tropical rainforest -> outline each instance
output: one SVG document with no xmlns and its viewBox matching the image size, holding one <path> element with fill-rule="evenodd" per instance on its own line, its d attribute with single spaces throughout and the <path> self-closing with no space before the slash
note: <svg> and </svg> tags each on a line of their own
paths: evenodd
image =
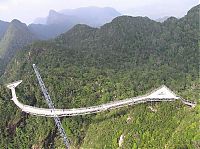
<svg viewBox="0 0 200 149">
<path fill-rule="evenodd" d="M 90 106 L 142 95 L 164 84 L 171 89 L 178 95 L 185 99 L 197 102 L 196 108 L 189 107 L 178 100 L 172 102 L 152 102 L 129 106 L 96 114 L 82 116 L 68 117 L 61 118 L 62 124 L 70 141 L 71 148 L 96 149 L 114 149 L 118 148 L 129 149 L 188 149 L 196 149 L 200 148 L 200 105 L 199 62 L 200 58 L 199 53 L 199 11 L 200 5 L 192 8 L 184 17 L 179 19 L 171 17 L 162 23 L 157 22 L 145 17 L 139 17 L 121 16 L 116 18 L 110 23 L 108 23 L 99 28 L 93 28 L 86 25 L 77 25 L 68 31 L 54 39 L 46 41 L 37 41 L 25 47 L 14 56 L 6 68 L 4 73 L 1 77 L 0 96 L 0 148 L 10 149 L 19 148 L 25 149 L 30 148 L 34 149 L 43 148 L 65 148 L 58 131 L 52 118 L 42 117 L 30 115 L 23 112 L 11 101 L 11 95 L 10 90 L 6 88 L 4 84 L 17 80 L 24 80 L 16 89 L 18 98 L 22 103 L 38 107 L 49 108 L 42 94 L 34 72 L 32 68 L 32 64 L 36 64 L 56 108 L 74 108 Z M 121 143 L 119 138 L 123 138 Z"/>
</svg>

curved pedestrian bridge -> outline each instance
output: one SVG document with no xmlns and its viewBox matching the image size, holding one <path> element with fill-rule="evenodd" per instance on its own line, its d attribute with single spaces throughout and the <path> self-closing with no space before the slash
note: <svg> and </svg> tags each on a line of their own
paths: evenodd
<svg viewBox="0 0 200 149">
<path fill-rule="evenodd" d="M 22 81 L 18 81 L 7 85 L 8 88 L 11 89 L 12 93 L 12 99 L 17 106 L 23 111 L 30 114 L 40 116 L 51 117 L 55 117 L 56 114 L 58 117 L 69 116 L 84 115 L 89 114 L 96 113 L 112 109 L 120 108 L 126 106 L 131 105 L 148 102 L 152 102 L 169 101 L 174 101 L 180 99 L 183 103 L 192 107 L 195 107 L 196 103 L 189 101 L 185 100 L 178 96 L 168 88 L 164 85 L 151 92 L 146 94 L 146 95 L 130 98 L 125 99 L 123 100 L 115 101 L 95 106 L 85 107 L 81 108 L 65 109 L 53 109 L 43 108 L 39 108 L 32 106 L 26 105 L 18 101 L 15 90 L 15 87 L 19 85 Z"/>
</svg>

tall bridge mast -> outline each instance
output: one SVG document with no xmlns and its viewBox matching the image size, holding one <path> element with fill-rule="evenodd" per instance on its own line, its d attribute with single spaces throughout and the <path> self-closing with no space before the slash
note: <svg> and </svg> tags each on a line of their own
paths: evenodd
<svg viewBox="0 0 200 149">
<path fill-rule="evenodd" d="M 48 92 L 41 77 L 37 68 L 35 64 L 33 64 L 33 68 L 35 72 L 37 78 L 40 86 L 45 98 L 48 105 L 51 110 L 52 114 L 53 112 L 54 117 L 53 117 L 59 131 L 61 136 L 63 137 L 63 141 L 66 147 L 66 149 L 69 149 L 70 147 L 70 145 L 65 132 L 60 120 L 58 116 L 56 115 L 54 106 L 49 94 L 48 93 Z"/>
</svg>

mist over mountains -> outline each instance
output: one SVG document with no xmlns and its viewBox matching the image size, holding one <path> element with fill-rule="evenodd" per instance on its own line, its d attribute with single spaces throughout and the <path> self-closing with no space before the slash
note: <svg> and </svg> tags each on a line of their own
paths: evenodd
<svg viewBox="0 0 200 149">
<path fill-rule="evenodd" d="M 85 7 L 87 8 L 82 8 L 71 10 L 62 10 L 61 12 L 57 12 L 53 10 L 50 10 L 47 18 L 45 18 L 45 24 L 31 24 L 28 26 L 20 21 L 15 19 L 9 23 L 10 22 L 0 21 L 0 64 L 1 62 L 0 69 L 0 74 L 2 74 L 7 64 L 12 58 L 15 54 L 18 51 L 23 47 L 35 40 L 45 40 L 49 39 L 54 38 L 62 33 L 66 32 L 70 29 L 77 24 L 86 24 L 94 27 L 98 27 L 108 22 L 112 21 L 112 19 L 120 15 L 117 11 L 112 8 L 107 8 L 109 7 L 104 8 L 92 7 Z M 37 23 L 41 23 L 43 22 L 39 22 Z"/>
<path fill-rule="evenodd" d="M 1 21 L 0 19 L 0 40 L 2 38 L 8 27 L 9 23 L 4 21 Z"/>
<path fill-rule="evenodd" d="M 109 22 L 116 17 L 121 15 L 119 12 L 112 8 L 108 7 L 103 8 L 97 7 L 81 7 L 83 8 L 71 9 L 67 9 L 56 12 L 55 10 L 51 10 L 49 11 L 49 15 L 45 18 L 38 18 L 32 23 L 35 24 L 57 24 L 61 21 L 62 22 L 64 22 L 66 18 L 70 22 L 75 22 L 81 24 L 86 24 L 90 26 L 97 27 Z M 57 20 L 54 20 L 55 19 Z"/>
<path fill-rule="evenodd" d="M 35 42 L 23 48 L 13 57 L 1 79 L 5 84 L 17 79 L 23 80 L 17 91 L 18 99 L 23 103 L 37 107 L 48 107 L 43 98 L 33 70 L 31 65 L 34 63 L 40 68 L 40 72 L 51 96 L 54 104 L 56 108 L 77 108 L 91 106 L 142 95 L 148 91 L 163 84 L 177 92 L 175 93 L 183 98 L 198 102 L 195 108 L 188 107 L 182 104 L 179 100 L 172 102 L 167 102 L 145 103 L 114 110 L 109 110 L 103 113 L 73 117 L 63 117 L 62 124 L 66 132 L 69 137 L 72 148 L 92 148 L 96 149 L 109 148 L 114 149 L 119 148 L 119 139 L 123 134 L 124 138 L 122 147 L 126 149 L 135 148 L 155 148 L 159 149 L 166 148 L 173 149 L 200 148 L 200 136 L 199 132 L 200 120 L 200 111 L 199 98 L 200 100 L 199 71 L 199 5 L 190 10 L 187 15 L 180 19 L 171 17 L 162 23 L 143 17 L 120 16 L 99 28 L 94 28 L 83 24 L 79 24 L 52 40 Z M 62 140 L 52 119 L 25 114 L 10 101 L 10 92 L 4 87 L 0 85 L 0 119 L 5 120 L 0 122 L 0 148 L 64 148 Z M 27 30 L 27 26 L 16 21 L 16 28 Z"/>
<path fill-rule="evenodd" d="M 97 105 L 114 101 L 144 95 L 149 91 L 163 84 L 167 85 L 170 88 L 179 96 L 185 99 L 198 102 L 196 107 L 192 108 L 185 105 L 179 100 L 172 102 L 151 102 L 130 106 L 124 107 L 120 109 L 111 109 L 102 113 L 72 117 L 63 117 L 61 122 L 70 142 L 72 148 L 89 148 L 100 149 L 105 148 L 114 149 L 118 148 L 133 149 L 141 148 L 174 149 L 200 148 L 200 135 L 199 131 L 200 121 L 200 109 L 199 60 L 199 4 L 188 11 L 187 15 L 179 19 L 174 17 L 170 17 L 162 23 L 152 20 L 147 17 L 142 17 L 120 16 L 116 17 L 110 22 L 98 27 L 92 27 L 85 24 L 74 24 L 80 18 L 71 17 L 72 12 L 66 11 L 58 12 L 51 10 L 49 16 L 45 22 L 49 24 L 33 24 L 28 26 L 18 20 L 14 20 L 10 23 L 1 21 L 0 54 L 0 63 L 2 74 L 0 81 L 4 84 L 9 83 L 15 80 L 23 80 L 23 82 L 17 89 L 17 96 L 20 102 L 29 105 L 42 108 L 48 107 L 41 93 L 36 77 L 32 68 L 33 63 L 37 65 L 50 95 L 56 108 L 67 109 L 84 107 Z M 23 148 L 25 149 L 30 148 L 34 149 L 39 148 L 65 148 L 59 135 L 58 130 L 52 118 L 34 116 L 23 112 L 10 100 L 10 92 L 5 86 L 0 84 L 0 148 Z M 39 39 L 47 39 L 56 36 L 54 39 L 36 41 Z M 65 32 L 57 36 L 58 32 L 64 31 Z M 87 19 L 81 19 L 90 23 Z M 120 144 L 120 138 L 124 138 Z"/>
<path fill-rule="evenodd" d="M 1 69 L 3 69 L 15 53 L 20 49 L 33 41 L 38 40 L 45 40 L 52 39 L 61 34 L 66 32 L 72 28 L 77 24 L 85 24 L 92 27 L 99 27 L 107 23 L 112 21 L 116 17 L 121 15 L 119 12 L 112 8 L 108 7 L 103 8 L 97 7 L 82 7 L 84 8 L 72 9 L 67 9 L 56 12 L 55 10 L 50 10 L 49 15 L 45 18 L 39 18 L 32 24 L 28 25 L 24 24 L 17 20 L 14 20 L 11 22 L 0 21 L 0 53 Z M 165 17 L 155 20 L 159 22 L 163 22 L 170 17 Z M 17 23 L 19 25 L 12 25 Z"/>
<path fill-rule="evenodd" d="M 84 24 L 88 25 L 92 27 L 99 27 L 106 23 L 110 22 L 110 21 L 116 17 L 122 15 L 114 9 L 109 7 L 102 8 L 96 7 L 83 7 L 85 8 L 72 9 L 68 9 L 57 12 L 55 10 L 51 10 L 49 11 L 49 15 L 45 18 L 38 18 L 34 23 L 29 25 L 30 30 L 34 33 L 40 38 L 44 39 L 53 38 L 58 35 L 65 32 L 77 24 Z"/>
</svg>

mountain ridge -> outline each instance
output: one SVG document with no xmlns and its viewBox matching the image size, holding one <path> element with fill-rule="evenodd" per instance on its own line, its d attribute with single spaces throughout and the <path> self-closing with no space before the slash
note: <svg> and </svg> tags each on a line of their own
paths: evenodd
<svg viewBox="0 0 200 149">
<path fill-rule="evenodd" d="M 42 22 L 34 22 L 39 24 L 30 24 L 29 27 L 31 31 L 43 39 L 47 39 L 56 37 L 58 35 L 67 31 L 77 24 L 85 24 L 94 27 L 99 27 L 104 24 L 109 22 L 117 16 L 122 15 L 114 9 L 112 8 L 107 7 L 103 8 L 99 7 L 82 7 L 84 8 L 73 9 L 56 12 L 55 10 L 51 10 L 49 11 L 49 15 L 44 19 L 43 17 Z M 40 24 L 40 23 L 44 22 L 45 19 L 45 24 Z M 44 29 L 44 33 L 42 32 Z"/>
<path fill-rule="evenodd" d="M 0 74 L 2 73 L 6 66 L 12 58 L 17 52 L 18 51 L 24 46 L 30 43 L 36 39 L 35 35 L 31 34 L 26 24 L 22 23 L 18 20 L 15 19 L 11 21 L 5 31 L 4 35 L 0 41 L 0 59 L 1 63 L 0 70 Z"/>
<path fill-rule="evenodd" d="M 77 25 L 65 33 L 52 40 L 36 42 L 19 51 L 9 64 L 2 79 L 4 83 L 9 83 L 15 80 L 23 80 L 23 84 L 18 88 L 18 96 L 21 101 L 26 104 L 38 107 L 48 107 L 41 95 L 40 89 L 32 68 L 33 63 L 37 65 L 56 108 L 77 108 L 96 105 L 137 96 L 144 94 L 147 91 L 164 84 L 170 88 L 183 98 L 198 102 L 196 108 L 190 108 L 177 101 L 169 103 L 152 103 L 152 102 L 116 110 L 111 110 L 103 113 L 84 116 L 78 116 L 73 118 L 67 117 L 62 119 L 62 124 L 71 143 L 72 148 L 119 148 L 119 139 L 124 136 L 122 148 L 200 148 L 200 139 L 199 128 L 200 122 L 199 87 L 199 71 L 198 24 L 198 9 L 193 9 L 186 16 L 180 19 L 171 18 L 162 23 L 151 20 L 149 18 L 125 16 L 119 17 L 99 28 L 93 28 L 86 25 Z M 0 86 L 0 118 L 5 120 L 0 122 L 1 137 L 0 147 L 17 148 L 28 148 L 32 147 L 45 148 L 63 148 L 62 139 L 57 135 L 57 130 L 52 119 L 27 115 L 23 115 L 20 110 L 16 108 L 10 100 L 9 92 L 5 88 Z"/>
</svg>

